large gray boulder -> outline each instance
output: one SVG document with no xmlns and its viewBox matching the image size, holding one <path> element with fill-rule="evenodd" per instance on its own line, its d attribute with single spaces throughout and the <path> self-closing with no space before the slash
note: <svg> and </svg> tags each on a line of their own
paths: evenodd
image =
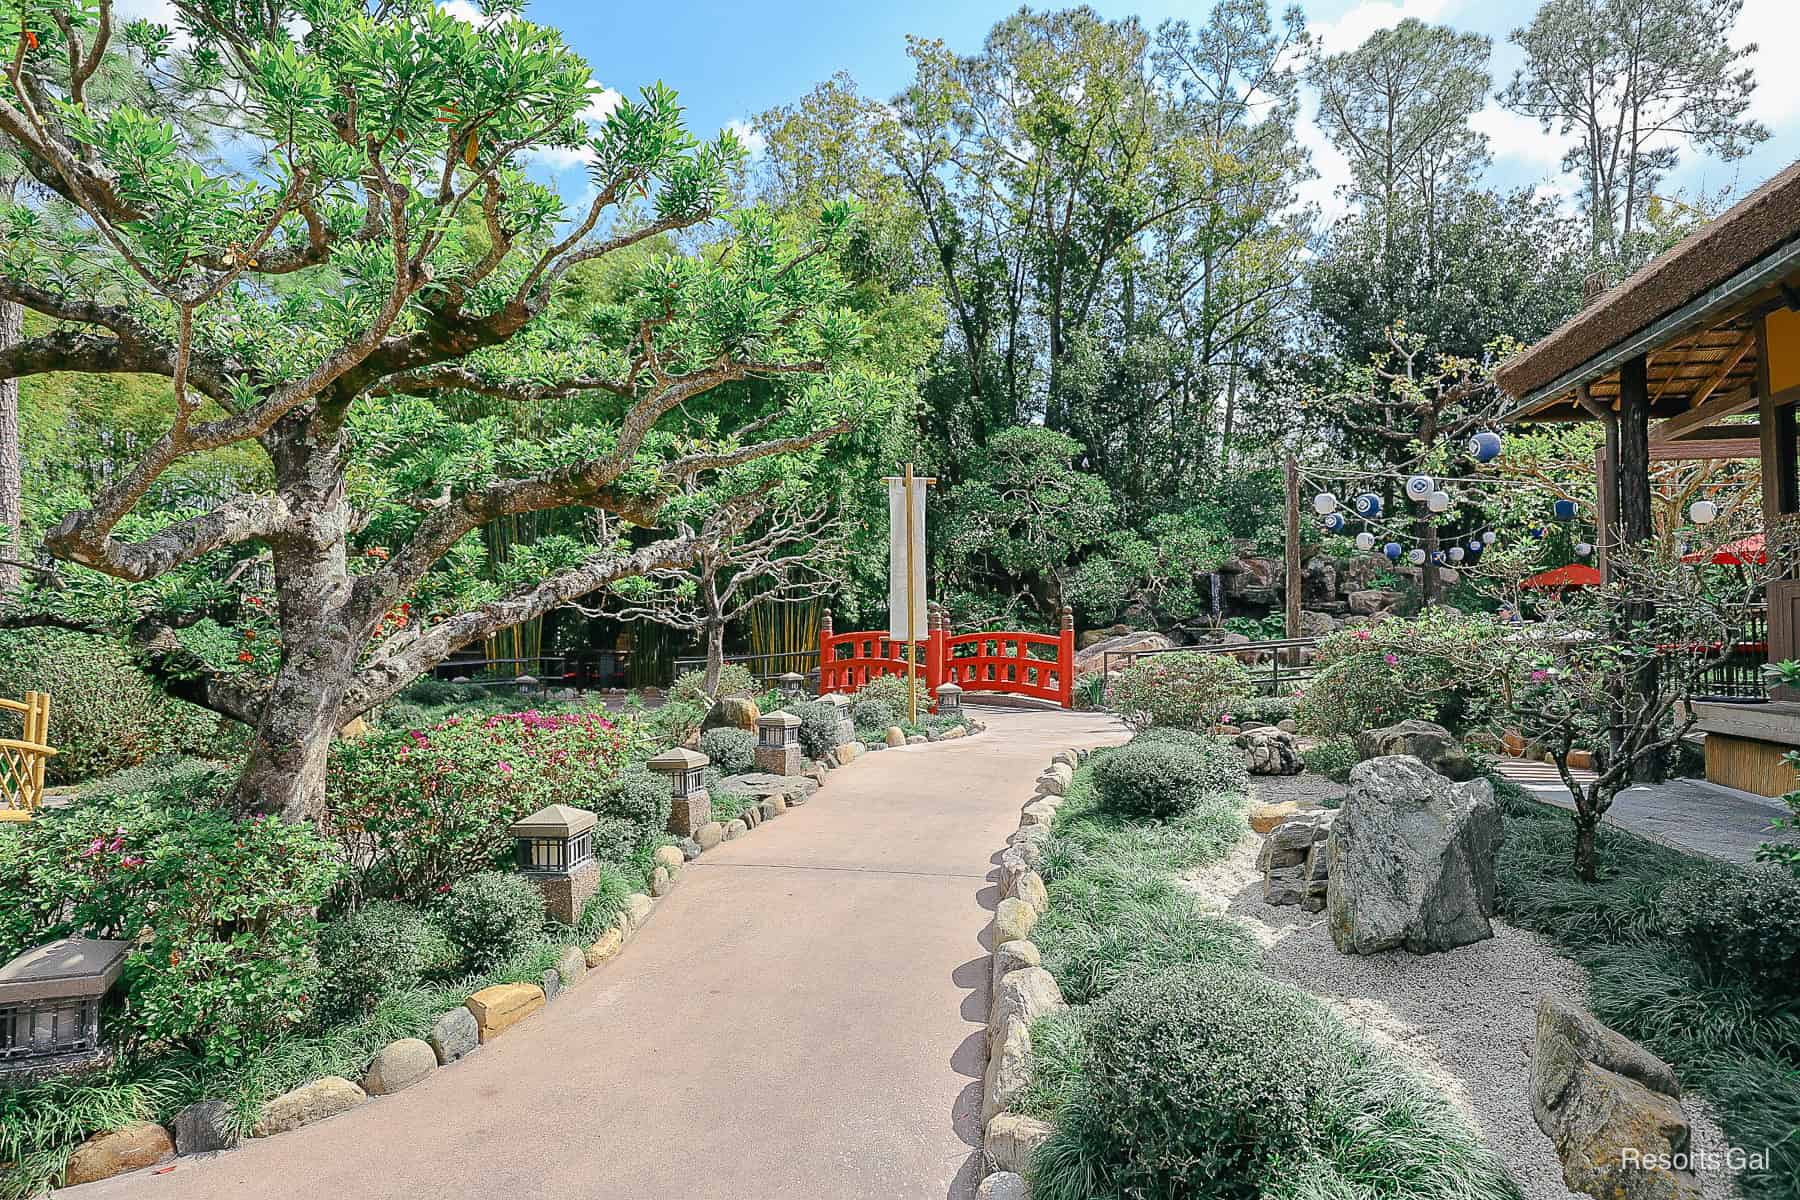
<svg viewBox="0 0 1800 1200">
<path fill-rule="evenodd" d="M 1503 839 L 1502 818 L 1489 781 L 1451 782 L 1411 756 L 1385 756 L 1361 762 L 1352 770 L 1348 795 L 1331 828 L 1328 844 L 1327 913 L 1334 944 L 1343 953 L 1372 954 L 1399 947 L 1421 954 L 1448 950 L 1491 937 L 1495 890 L 1495 860 Z"/>
<path fill-rule="evenodd" d="M 1246 731 L 1238 736 L 1236 743 L 1244 752 L 1248 774 L 1263 776 L 1286 776 L 1300 774 L 1304 767 L 1297 741 L 1293 734 L 1282 731 L 1272 726 L 1264 726 Z"/>
<path fill-rule="evenodd" d="M 786 776 L 760 772 L 752 772 L 725 777 L 719 781 L 714 790 L 721 794 L 733 793 L 747 795 L 757 801 L 778 797 L 789 807 L 802 804 L 818 790 L 818 783 L 804 775 Z"/>
<path fill-rule="evenodd" d="M 1473 779 L 1476 773 L 1475 765 L 1460 742 L 1443 726 L 1420 720 L 1406 720 L 1393 725 L 1365 731 L 1357 735 L 1356 744 L 1359 757 L 1364 760 L 1388 756 L 1405 755 L 1417 758 L 1433 771 L 1452 780 L 1463 781 Z"/>
<path fill-rule="evenodd" d="M 1135 631 L 1101 639 L 1078 651 L 1075 658 L 1075 670 L 1078 675 L 1101 671 L 1108 652 L 1114 656 L 1111 661 L 1112 668 L 1117 670 L 1129 665 L 1129 660 L 1119 656 L 1125 652 L 1171 649 L 1174 644 L 1169 638 L 1155 631 Z"/>
<path fill-rule="evenodd" d="M 1677 1167 L 1690 1152 L 1691 1128 L 1680 1104 L 1681 1087 L 1669 1065 L 1564 999 L 1546 993 L 1539 1001 L 1530 1085 L 1533 1114 L 1539 1126 L 1556 1146 L 1567 1187 L 1604 1200 L 1701 1200 L 1702 1188 L 1694 1173 Z"/>
</svg>

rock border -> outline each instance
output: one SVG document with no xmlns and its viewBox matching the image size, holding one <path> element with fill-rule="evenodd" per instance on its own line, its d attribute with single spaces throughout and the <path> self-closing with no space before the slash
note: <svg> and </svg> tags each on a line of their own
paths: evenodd
<svg viewBox="0 0 1800 1200">
<path fill-rule="evenodd" d="M 516 982 L 482 988 L 438 1017 L 426 1037 L 397 1039 L 376 1051 L 358 1081 L 333 1075 L 312 1080 L 265 1102 L 250 1136 L 253 1140 L 278 1135 L 346 1112 L 376 1098 L 394 1095 L 457 1063 L 482 1046 L 522 1024 L 617 957 L 679 881 L 685 865 L 722 843 L 747 835 L 805 801 L 825 784 L 827 775 L 877 748 L 852 740 L 792 777 L 811 781 L 813 788 L 763 801 L 729 823 L 710 822 L 689 839 L 658 848 L 648 892 L 633 892 L 610 926 L 589 945 L 564 944 L 556 964 L 538 983 Z M 179 1112 L 167 1127 L 150 1121 L 94 1134 L 74 1148 L 61 1190 L 164 1164 L 173 1159 L 236 1149 L 241 1140 L 226 1102 L 202 1099 Z M 964 724 L 929 739 L 931 744 L 956 741 L 985 732 L 986 724 L 965 715 Z"/>
<path fill-rule="evenodd" d="M 976 1195 L 983 1200 L 1024 1200 L 1031 1194 L 1027 1180 L 1032 1157 L 1053 1131 L 1048 1123 L 1007 1110 L 1030 1080 L 1031 1025 L 1037 1017 L 1066 1006 L 1055 979 L 1041 965 L 1041 952 L 1028 936 L 1048 907 L 1047 889 L 1037 870 L 1053 819 L 1063 802 L 1076 770 L 1089 756 L 1089 750 L 1067 747 L 1055 751 L 1044 771 L 1038 776 L 1033 796 L 1022 806 L 1018 828 L 1008 838 L 1000 859 L 997 905 L 989 926 L 991 981 L 988 1021 L 988 1057 L 982 1087 L 984 1177 Z"/>
</svg>

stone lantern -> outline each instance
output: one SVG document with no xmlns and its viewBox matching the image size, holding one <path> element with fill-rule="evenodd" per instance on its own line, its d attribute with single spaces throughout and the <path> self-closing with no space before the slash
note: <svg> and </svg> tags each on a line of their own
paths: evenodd
<svg viewBox="0 0 1800 1200">
<path fill-rule="evenodd" d="M 67 938 L 26 951 L 0 969 L 0 1082 L 21 1083 L 50 1074 L 96 1065 L 107 1056 L 100 1040 L 100 1002 L 119 977 L 131 944 L 125 941 Z"/>
<path fill-rule="evenodd" d="M 836 744 L 841 745 L 855 740 L 855 729 L 853 720 L 850 715 L 850 696 L 840 693 L 830 693 L 823 698 L 825 702 L 830 703 L 836 709 L 838 717 L 838 728 Z"/>
<path fill-rule="evenodd" d="M 712 820 L 710 797 L 703 785 L 704 770 L 711 762 L 706 755 L 684 748 L 674 748 L 649 760 L 648 768 L 671 779 L 672 806 L 667 831 L 677 837 L 693 837 L 698 829 Z"/>
<path fill-rule="evenodd" d="M 962 706 L 964 689 L 952 682 L 945 682 L 936 688 L 937 703 L 935 712 L 941 717 L 957 718 L 961 716 L 963 711 Z"/>
<path fill-rule="evenodd" d="M 783 697 L 790 701 L 799 701 L 803 696 L 805 685 L 805 676 L 798 672 L 787 672 L 780 675 L 777 681 L 779 690 Z"/>
<path fill-rule="evenodd" d="M 517 869 L 540 887 L 548 914 L 565 925 L 577 924 L 584 906 L 598 888 L 598 868 L 593 855 L 593 832 L 597 816 L 586 810 L 555 803 L 513 824 L 508 831 L 517 842 Z"/>
<path fill-rule="evenodd" d="M 803 757 L 799 741 L 800 719 L 784 710 L 762 715 L 758 721 L 758 743 L 755 750 L 755 761 L 759 771 L 782 776 L 796 775 L 801 771 Z"/>
</svg>

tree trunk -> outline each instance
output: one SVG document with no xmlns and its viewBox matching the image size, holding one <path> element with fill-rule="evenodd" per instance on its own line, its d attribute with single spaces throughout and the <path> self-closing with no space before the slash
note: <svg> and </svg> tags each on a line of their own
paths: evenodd
<svg viewBox="0 0 1800 1200">
<path fill-rule="evenodd" d="M 725 622 L 723 618 L 714 616 L 708 618 L 706 628 L 707 642 L 704 690 L 707 695 L 716 697 L 724 663 Z"/>
<path fill-rule="evenodd" d="M 1591 883 L 1597 881 L 1596 850 L 1595 835 L 1599 817 L 1591 811 L 1588 801 L 1578 795 L 1575 817 L 1576 835 L 1574 862 L 1578 876 L 1585 882 Z"/>
<path fill-rule="evenodd" d="M 22 569 L 15 564 L 22 556 L 22 459 L 19 420 L 19 385 L 16 377 L 0 381 L 0 560 L 0 590 L 0 607 L 21 588 Z M 0 301 L 0 352 L 13 345 L 22 337 L 23 308 L 15 302 Z"/>
</svg>

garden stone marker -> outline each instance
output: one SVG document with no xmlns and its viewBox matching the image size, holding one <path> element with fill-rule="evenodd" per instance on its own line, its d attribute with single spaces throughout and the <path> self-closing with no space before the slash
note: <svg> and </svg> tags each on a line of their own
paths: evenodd
<svg viewBox="0 0 1800 1200">
<path fill-rule="evenodd" d="M 1271 829 L 1259 853 L 1258 865 L 1264 874 L 1264 901 L 1271 906 L 1298 905 L 1311 912 L 1321 911 L 1326 904 L 1328 871 L 1328 838 L 1337 814 L 1337 810 L 1315 810 L 1288 816 Z"/>
<path fill-rule="evenodd" d="M 1303 765 L 1297 742 L 1292 734 L 1285 733 L 1271 726 L 1265 726 L 1243 732 L 1236 740 L 1237 744 L 1245 753 L 1246 766 L 1249 774 L 1264 776 L 1287 776 L 1301 773 Z"/>
<path fill-rule="evenodd" d="M 1597 1021 L 1592 1015 L 1557 996 L 1545 994 L 1539 1002 L 1530 1084 L 1533 1112 L 1538 1124 L 1555 1145 L 1568 1188 L 1605 1200 L 1699 1200 L 1703 1193 L 1698 1179 L 1691 1171 L 1675 1169 L 1675 1161 L 1690 1151 L 1691 1128 L 1679 1102 L 1681 1088 L 1671 1068 L 1650 1052 Z"/>
<path fill-rule="evenodd" d="M 1475 766 L 1459 741 L 1443 726 L 1420 720 L 1407 720 L 1394 725 L 1365 731 L 1356 737 L 1358 756 L 1365 760 L 1384 756 L 1407 755 L 1420 759 L 1430 769 L 1452 780 L 1467 781 L 1475 776 Z"/>
<path fill-rule="evenodd" d="M 1329 928 L 1338 951 L 1355 954 L 1371 954 L 1398 947 L 1420 954 L 1452 949 L 1491 937 L 1495 890 L 1495 860 L 1503 839 L 1501 815 L 1488 780 L 1452 783 L 1411 756 L 1384 756 L 1362 762 L 1352 770 L 1348 795 L 1331 828 L 1328 844 L 1327 910 Z"/>
</svg>

